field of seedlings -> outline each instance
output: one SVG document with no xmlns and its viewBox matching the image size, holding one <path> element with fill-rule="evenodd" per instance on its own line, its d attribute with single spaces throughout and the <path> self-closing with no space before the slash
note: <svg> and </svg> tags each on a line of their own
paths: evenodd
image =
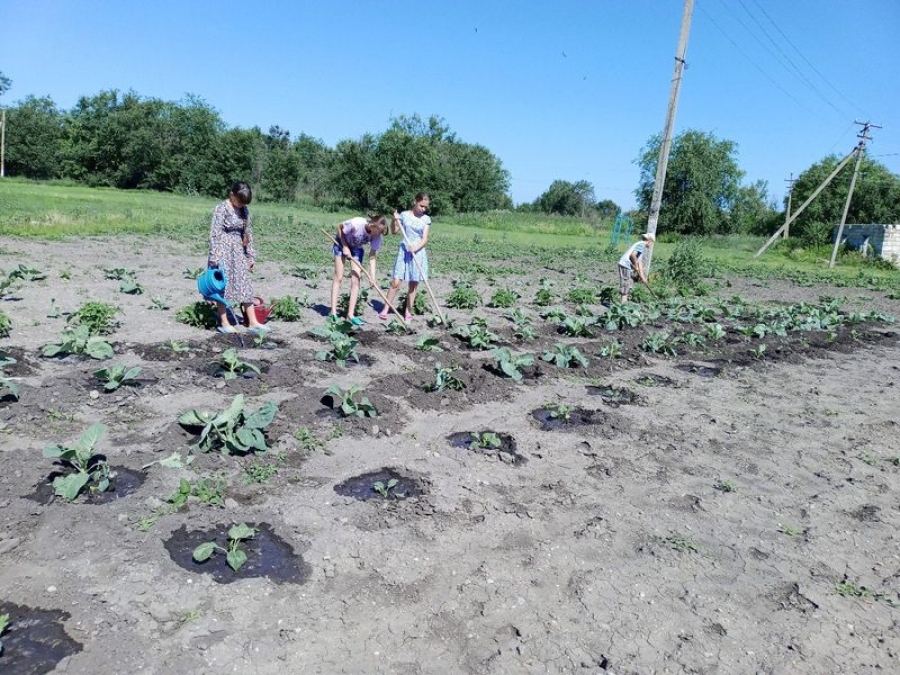
<svg viewBox="0 0 900 675">
<path fill-rule="evenodd" d="M 6 237 L 0 243 L 0 306 L 10 325 L 1 326 L 0 672 L 6 673 L 391 674 L 887 673 L 900 671 L 900 450 L 897 405 L 900 356 L 896 275 L 837 286 L 814 278 L 719 275 L 704 280 L 707 293 L 618 304 L 614 253 L 597 244 L 531 253 L 525 242 L 458 237 L 432 253 L 437 312 L 423 287 L 412 328 L 377 320 L 378 295 L 369 291 L 361 328 L 325 319 L 333 263 L 318 223 L 292 223 L 289 237 L 261 225 L 257 290 L 274 308 L 269 336 L 216 334 L 196 289 L 207 225 L 196 215 L 195 238 L 151 235 L 95 235 L 53 240 Z M 380 268 L 389 269 L 396 243 L 390 238 Z"/>
</svg>

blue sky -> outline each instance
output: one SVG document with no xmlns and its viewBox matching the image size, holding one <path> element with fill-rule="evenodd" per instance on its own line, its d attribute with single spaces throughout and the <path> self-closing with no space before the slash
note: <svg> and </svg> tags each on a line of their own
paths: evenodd
<svg viewBox="0 0 900 675">
<path fill-rule="evenodd" d="M 634 162 L 645 142 L 663 127 L 683 6 L 682 0 L 564 0 L 527 2 L 502 0 L 412 2 L 405 0 L 275 0 L 239 3 L 160 0 L 148 3 L 104 0 L 5 0 L 0 3 L 0 70 L 14 82 L 2 101 L 9 104 L 30 95 L 50 95 L 61 109 L 69 109 L 79 97 L 114 88 L 172 101 L 192 92 L 206 100 L 230 126 L 278 125 L 296 135 L 303 131 L 333 146 L 337 141 L 386 130 L 392 115 L 439 115 L 462 141 L 484 145 L 500 158 L 511 175 L 511 195 L 516 203 L 534 200 L 555 179 L 591 181 L 598 199 L 611 199 L 629 209 L 640 172 Z M 900 0 L 696 0 L 675 132 L 695 128 L 735 142 L 746 182 L 767 180 L 772 196 L 781 201 L 789 174 L 796 175 L 829 153 L 846 154 L 855 144 L 854 118 L 884 125 L 874 132 L 869 154 L 900 175 Z"/>
</svg>

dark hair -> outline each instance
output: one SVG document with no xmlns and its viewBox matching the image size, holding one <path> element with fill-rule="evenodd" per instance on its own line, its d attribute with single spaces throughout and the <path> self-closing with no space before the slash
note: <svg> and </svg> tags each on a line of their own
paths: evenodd
<svg viewBox="0 0 900 675">
<path fill-rule="evenodd" d="M 243 181 L 235 181 L 230 189 L 230 194 L 239 199 L 243 205 L 249 205 L 252 201 L 252 190 L 249 184 Z"/>
<path fill-rule="evenodd" d="M 430 202 L 430 196 L 427 194 L 429 193 L 421 192 L 415 196 L 414 201 L 415 202 L 417 202 L 423 199 L 429 199 Z"/>
<path fill-rule="evenodd" d="M 386 220 L 385 216 L 375 213 L 368 213 L 367 218 L 370 224 L 377 227 L 381 232 L 382 235 L 386 234 L 388 229 Z"/>
</svg>

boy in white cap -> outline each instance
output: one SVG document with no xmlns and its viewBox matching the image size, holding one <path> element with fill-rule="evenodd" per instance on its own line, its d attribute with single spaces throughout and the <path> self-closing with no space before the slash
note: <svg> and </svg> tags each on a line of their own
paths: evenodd
<svg viewBox="0 0 900 675">
<path fill-rule="evenodd" d="M 644 284 L 648 282 L 643 263 L 643 255 L 652 248 L 656 237 L 650 233 L 644 233 L 639 241 L 630 246 L 620 259 L 618 263 L 619 281 L 619 288 L 621 296 L 621 302 L 626 302 L 634 284 L 635 276 Z"/>
</svg>

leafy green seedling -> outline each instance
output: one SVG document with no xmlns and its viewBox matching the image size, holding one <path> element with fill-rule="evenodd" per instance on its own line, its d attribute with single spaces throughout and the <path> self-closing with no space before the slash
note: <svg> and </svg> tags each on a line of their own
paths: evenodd
<svg viewBox="0 0 900 675">
<path fill-rule="evenodd" d="M 715 489 L 725 493 L 732 493 L 737 491 L 737 486 L 733 482 L 726 480 L 719 480 L 713 487 Z"/>
<path fill-rule="evenodd" d="M 559 403 L 560 404 L 548 403 L 545 407 L 552 419 L 560 419 L 564 421 L 569 421 L 574 408 L 570 405 Z"/>
<path fill-rule="evenodd" d="M 121 311 L 116 307 L 101 301 L 90 301 L 85 303 L 69 316 L 68 323 L 77 327 L 83 326 L 87 327 L 89 335 L 107 335 L 112 333 L 116 327 L 115 316 Z"/>
<path fill-rule="evenodd" d="M 232 380 L 248 372 L 260 374 L 260 369 L 255 365 L 239 360 L 236 348 L 229 348 L 223 352 L 220 359 L 217 363 L 219 367 L 218 372 L 227 380 Z"/>
<path fill-rule="evenodd" d="M 174 340 L 170 340 L 169 346 L 172 351 L 176 353 L 183 353 L 189 351 L 189 347 L 178 341 L 173 339 Z"/>
<path fill-rule="evenodd" d="M 155 296 L 151 298 L 151 303 L 148 309 L 160 311 L 165 311 L 170 309 L 170 305 L 167 300 L 160 296 Z"/>
<path fill-rule="evenodd" d="M 253 413 L 247 413 L 244 408 L 244 396 L 239 393 L 225 411 L 214 413 L 192 409 L 179 416 L 178 421 L 183 427 L 201 429 L 200 436 L 197 446 L 200 450 L 207 452 L 218 448 L 223 455 L 243 454 L 255 451 L 265 452 L 268 448 L 263 431 L 272 421 L 277 411 L 276 403 L 269 401 Z"/>
<path fill-rule="evenodd" d="M 23 264 L 19 264 L 17 268 L 8 273 L 9 279 L 18 279 L 26 281 L 37 281 L 46 279 L 47 275 L 39 270 L 28 267 Z"/>
<path fill-rule="evenodd" d="M 510 289 L 498 289 L 492 296 L 487 306 L 498 308 L 506 308 L 514 306 L 520 297 L 518 293 Z"/>
<path fill-rule="evenodd" d="M 3 396 L 10 395 L 19 400 L 19 389 L 15 379 L 9 376 L 5 372 L 5 367 L 14 364 L 18 361 L 4 352 L 0 351 L 0 391 L 6 390 L 8 393 Z"/>
<path fill-rule="evenodd" d="M 273 462 L 263 463 L 259 462 L 245 466 L 244 471 L 244 482 L 248 484 L 266 484 L 278 473 L 279 469 L 277 465 Z"/>
<path fill-rule="evenodd" d="M 791 526 L 785 524 L 779 523 L 777 529 L 781 533 L 793 537 L 802 534 L 802 530 L 798 528 Z"/>
<path fill-rule="evenodd" d="M 442 352 L 443 350 L 439 345 L 439 338 L 427 335 L 423 335 L 418 341 L 415 348 L 420 351 L 431 352 Z"/>
<path fill-rule="evenodd" d="M 340 403 L 339 410 L 343 416 L 377 417 L 378 413 L 374 406 L 367 397 L 364 396 L 357 398 L 360 389 L 359 385 L 353 385 L 345 391 L 336 385 L 332 385 L 325 391 L 326 395 L 335 396 Z"/>
<path fill-rule="evenodd" d="M 499 341 L 499 337 L 488 329 L 486 320 L 480 317 L 474 317 L 470 324 L 463 326 L 459 326 L 451 330 L 452 334 L 467 342 L 470 348 L 481 350 L 485 350 L 490 349 L 491 345 Z"/>
<path fill-rule="evenodd" d="M 574 337 L 594 337 L 594 332 L 591 327 L 596 324 L 596 318 L 592 317 L 587 318 L 583 318 L 567 316 L 559 328 L 567 335 Z"/>
<path fill-rule="evenodd" d="M 479 294 L 466 282 L 458 280 L 453 282 L 454 289 L 446 298 L 445 303 L 447 307 L 459 309 L 474 309 L 482 304 L 482 300 Z"/>
<path fill-rule="evenodd" d="M 676 351 L 674 347 L 678 340 L 671 338 L 671 334 L 667 331 L 660 331 L 658 332 L 650 332 L 640 346 L 642 350 L 652 353 L 676 356 Z"/>
<path fill-rule="evenodd" d="M 194 269 L 190 268 L 186 268 L 182 273 L 182 277 L 186 279 L 190 279 L 195 280 L 201 276 L 205 272 L 204 268 L 198 268 Z"/>
<path fill-rule="evenodd" d="M 125 364 L 117 364 L 107 368 L 103 368 L 93 372 L 94 376 L 102 382 L 106 391 L 114 391 L 123 385 L 135 382 L 143 368 L 136 366 L 129 369 Z"/>
<path fill-rule="evenodd" d="M 198 301 L 180 309 L 175 316 L 175 320 L 179 322 L 196 328 L 207 329 L 215 328 L 218 322 L 218 318 L 214 306 L 208 302 L 204 301 Z"/>
<path fill-rule="evenodd" d="M 70 502 L 74 500 L 83 489 L 91 483 L 89 488 L 91 492 L 102 492 L 109 488 L 109 465 L 105 459 L 94 453 L 94 446 L 105 431 L 104 424 L 94 424 L 87 428 L 76 443 L 72 447 L 52 446 L 43 451 L 43 457 L 57 459 L 64 466 L 74 470 L 66 475 L 56 477 L 53 482 L 55 494 Z"/>
<path fill-rule="evenodd" d="M 385 327 L 387 332 L 390 334 L 402 334 L 407 332 L 407 327 L 401 322 L 397 318 L 392 318 Z"/>
<path fill-rule="evenodd" d="M 589 361 L 576 347 L 565 345 L 561 343 L 556 343 L 553 349 L 545 351 L 541 358 L 545 361 L 555 363 L 556 366 L 562 368 L 573 368 L 580 365 L 585 368 L 589 366 Z"/>
<path fill-rule="evenodd" d="M 451 367 L 444 368 L 440 363 L 435 363 L 435 380 L 422 386 L 426 391 L 433 392 L 438 392 L 448 390 L 460 391 L 466 388 L 466 383 L 455 376 L 454 374 L 458 369 Z"/>
<path fill-rule="evenodd" d="M 245 523 L 241 523 L 231 527 L 228 532 L 228 549 L 221 547 L 214 542 L 206 542 L 195 548 L 192 554 L 193 559 L 199 563 L 205 562 L 217 551 L 225 553 L 228 565 L 236 572 L 247 562 L 247 556 L 244 550 L 239 547 L 242 542 L 252 539 L 258 532 L 258 528 L 252 528 Z"/>
<path fill-rule="evenodd" d="M 597 355 L 603 358 L 621 358 L 623 354 L 623 346 L 621 342 L 614 338 L 598 349 Z"/>
<path fill-rule="evenodd" d="M 398 479 L 394 478 L 390 478 L 386 484 L 381 481 L 377 481 L 372 485 L 372 489 L 384 499 L 388 499 L 391 495 L 391 491 L 398 485 Z"/>
<path fill-rule="evenodd" d="M 122 293 L 132 295 L 140 295 L 144 293 L 143 287 L 133 278 L 127 278 L 129 279 L 124 279 L 120 282 L 119 291 Z"/>
<path fill-rule="evenodd" d="M 499 435 L 493 432 L 486 431 L 479 433 L 475 432 L 471 433 L 471 440 L 468 446 L 470 450 L 485 449 L 496 449 L 502 447 L 502 441 Z"/>
<path fill-rule="evenodd" d="M 112 346 L 104 339 L 96 335 L 91 335 L 88 325 L 77 325 L 74 329 L 69 328 L 63 331 L 61 342 L 45 346 L 41 354 L 46 357 L 66 356 L 70 354 L 79 355 L 85 355 L 95 359 L 102 360 L 111 358 L 114 354 Z"/>
<path fill-rule="evenodd" d="M 56 303 L 55 298 L 51 298 L 50 308 L 47 314 L 47 318 L 59 318 L 63 315 L 59 307 Z"/>
<path fill-rule="evenodd" d="M 596 301 L 596 294 L 592 289 L 586 288 L 572 288 L 567 295 L 567 299 L 574 304 L 578 305 L 589 304 L 594 304 Z"/>
<path fill-rule="evenodd" d="M 515 355 L 507 348 L 496 348 L 491 351 L 497 361 L 497 367 L 503 374 L 517 382 L 523 381 L 523 374 L 519 368 L 527 367 L 534 364 L 534 356 L 530 354 L 519 354 Z"/>
<path fill-rule="evenodd" d="M 10 616 L 9 613 L 0 615 L 0 638 L 2 637 L 5 632 L 10 624 Z M 3 653 L 3 644 L 1 639 L 0 640 L 0 655 L 4 654 Z"/>
<path fill-rule="evenodd" d="M 301 320 L 302 316 L 302 307 L 298 299 L 288 296 L 279 298 L 275 298 L 272 304 L 270 317 L 277 320 L 288 322 L 296 322 Z"/>
<path fill-rule="evenodd" d="M 749 354 L 755 358 L 755 359 L 760 360 L 765 356 L 767 346 L 763 342 L 753 349 L 749 350 Z"/>
</svg>

